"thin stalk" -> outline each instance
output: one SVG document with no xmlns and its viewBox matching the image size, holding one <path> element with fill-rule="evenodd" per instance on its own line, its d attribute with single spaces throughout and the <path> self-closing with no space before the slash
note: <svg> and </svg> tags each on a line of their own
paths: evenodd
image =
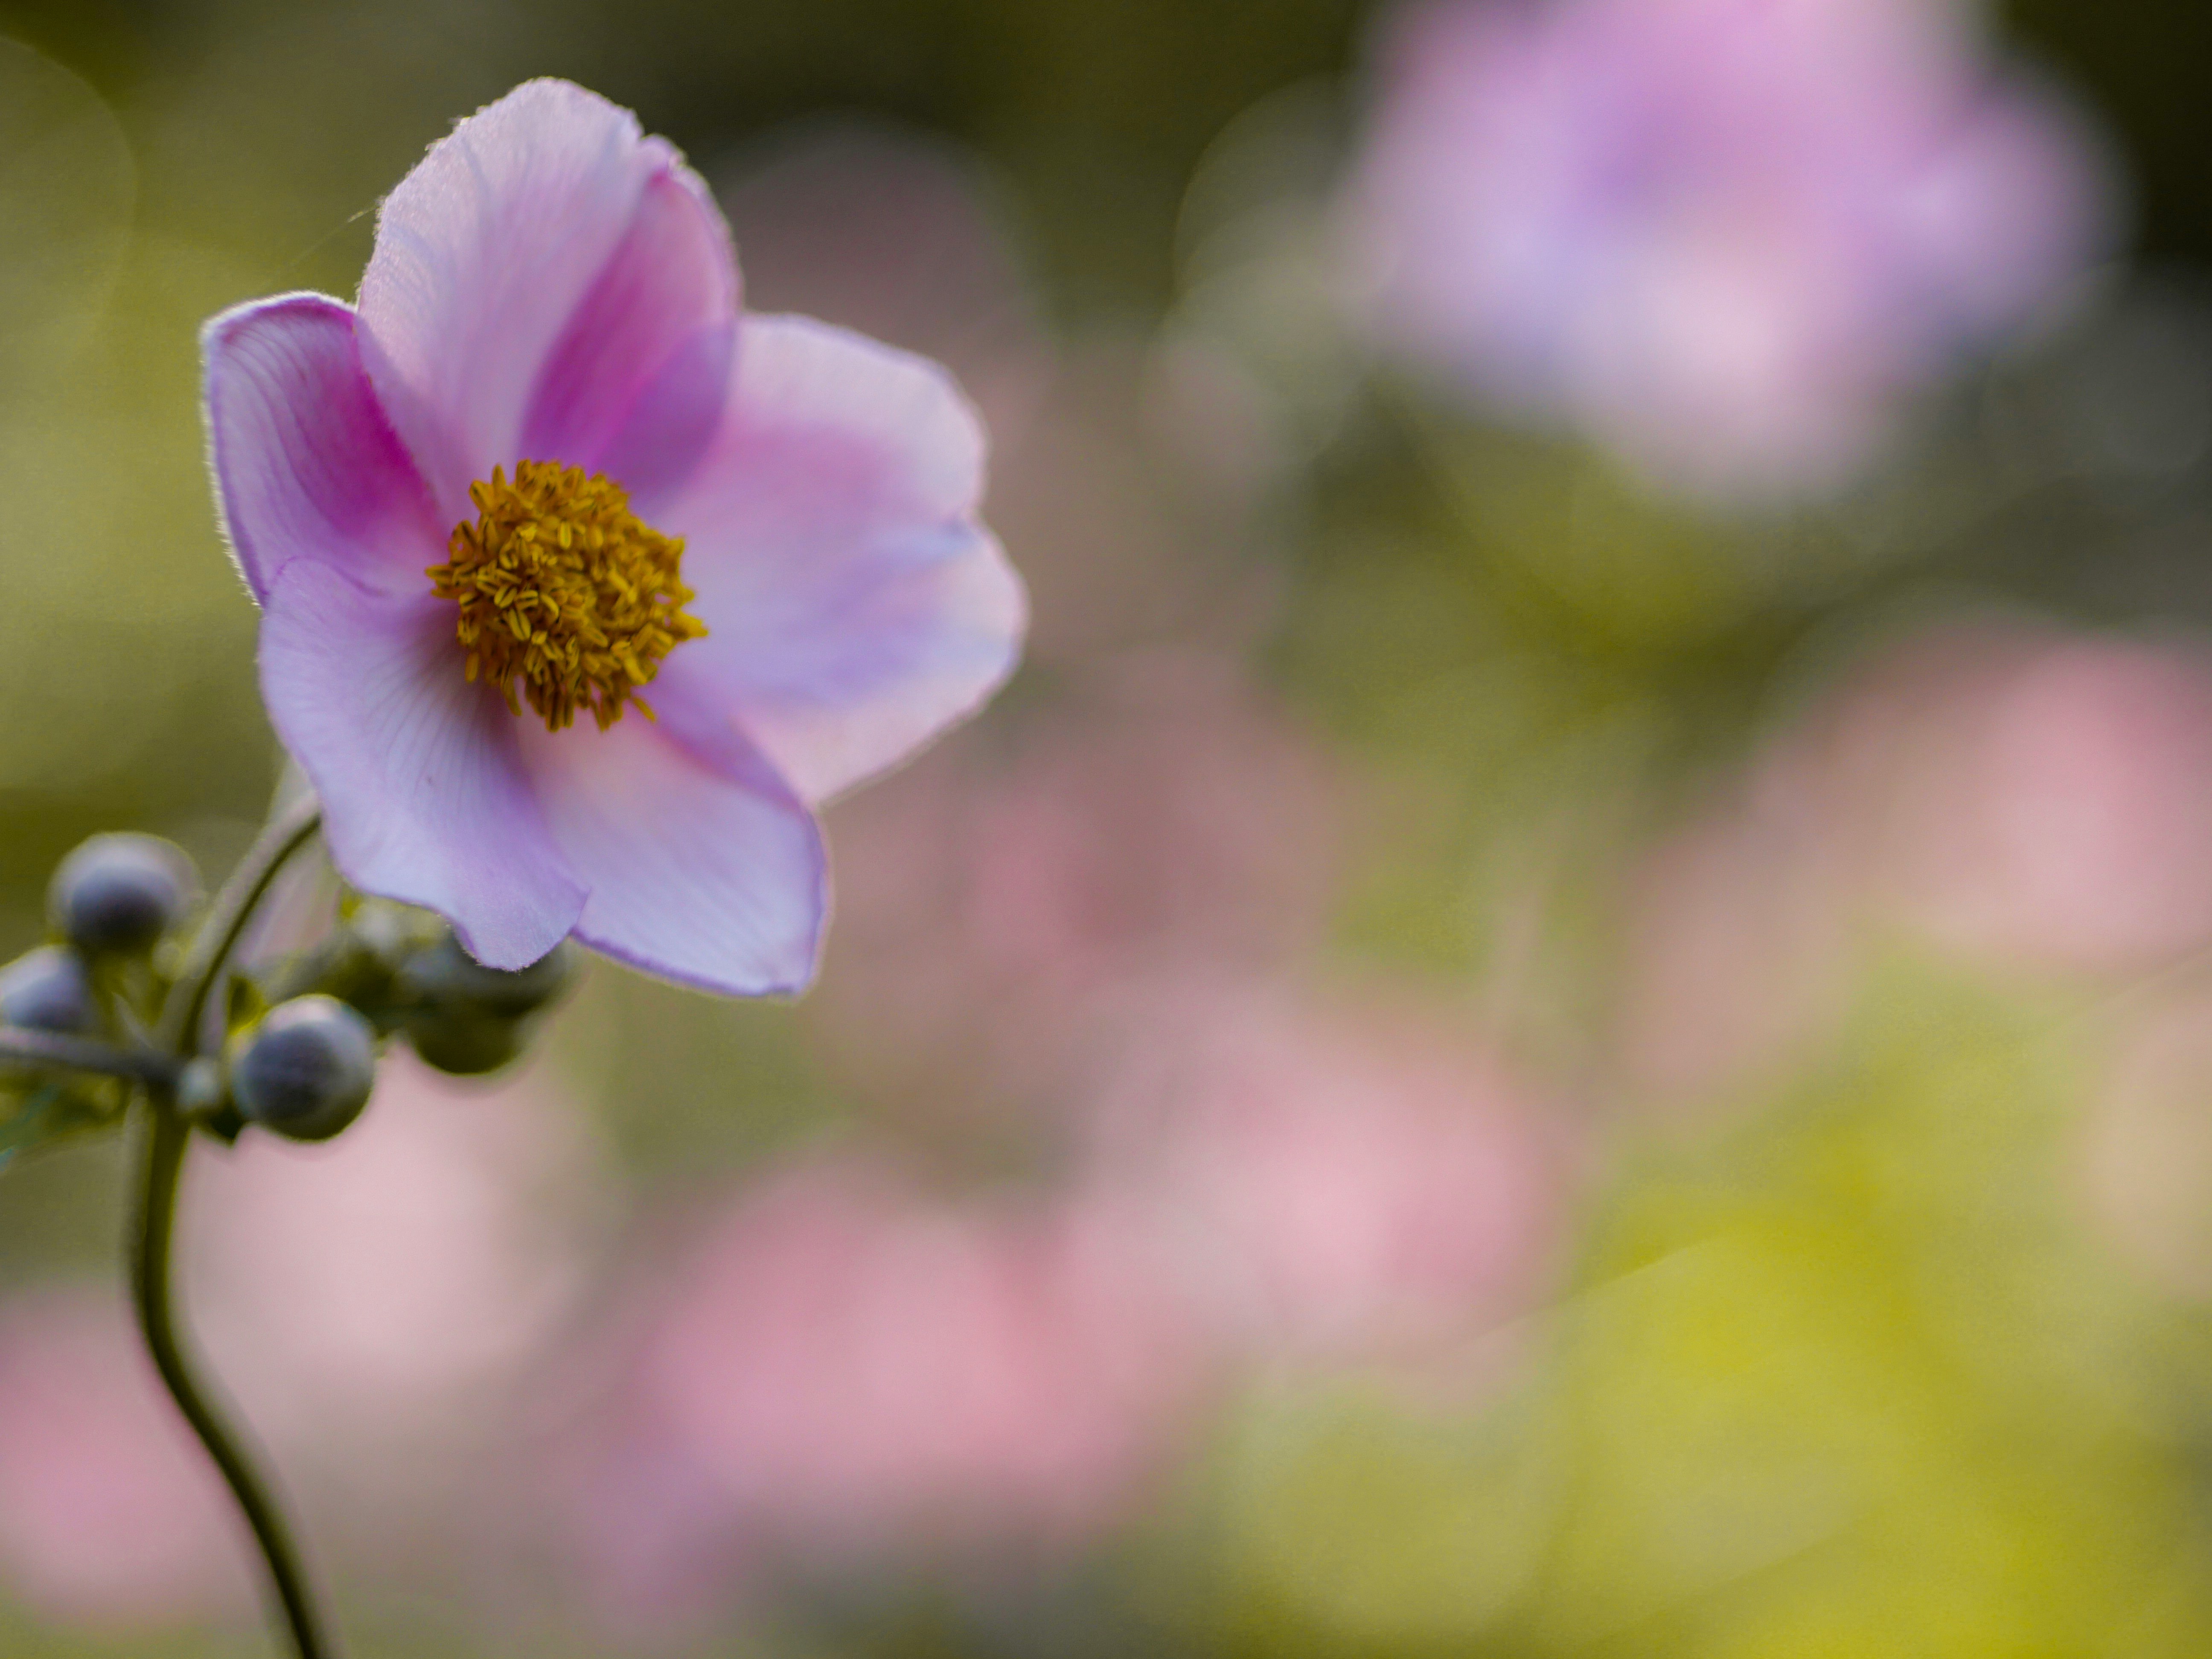
<svg viewBox="0 0 2212 1659">
<path fill-rule="evenodd" d="M 283 866 L 313 836 L 322 823 L 319 802 L 309 795 L 267 825 L 220 891 L 197 933 L 161 1008 L 155 1040 L 181 1060 L 193 1054 L 207 1000 L 248 924 Z"/>
<path fill-rule="evenodd" d="M 336 1652 L 326 1635 L 289 1528 L 244 1438 L 226 1421 L 212 1392 L 198 1380 L 179 1319 L 172 1281 L 173 1242 L 182 1173 L 192 1132 L 173 1098 L 174 1074 L 197 1051 L 206 1007 L 251 920 L 286 861 L 310 841 L 321 823 L 319 805 L 311 797 L 270 823 L 224 884 L 195 936 L 161 1009 L 155 1034 L 168 1076 L 146 1079 L 140 1178 L 129 1243 L 135 1304 L 141 1332 L 164 1385 L 228 1484 L 258 1545 L 298 1659 L 331 1659 Z"/>
<path fill-rule="evenodd" d="M 327 1642 L 297 1549 L 273 1495 L 258 1472 L 255 1459 L 196 1378 L 177 1321 L 171 1278 L 173 1231 L 181 1174 L 192 1130 L 162 1093 L 148 1091 L 132 1257 L 134 1297 L 140 1328 L 161 1381 L 224 1479 L 246 1519 L 264 1558 L 298 1659 L 332 1659 L 336 1650 Z"/>
<path fill-rule="evenodd" d="M 163 1089 L 173 1088 L 180 1068 L 179 1061 L 166 1052 L 140 1048 L 124 1048 L 100 1041 L 27 1028 L 0 1027 L 0 1062 L 62 1068 L 137 1082 Z"/>
</svg>

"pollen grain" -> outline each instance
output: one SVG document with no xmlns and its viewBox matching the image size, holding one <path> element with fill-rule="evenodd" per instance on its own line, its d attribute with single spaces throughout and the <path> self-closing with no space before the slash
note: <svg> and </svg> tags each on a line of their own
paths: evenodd
<svg viewBox="0 0 2212 1659">
<path fill-rule="evenodd" d="M 458 524 L 450 537 L 447 563 L 428 568 L 436 595 L 456 602 L 467 678 L 495 684 L 517 716 L 525 700 L 555 732 L 573 726 L 579 710 L 588 710 L 604 731 L 633 703 L 651 720 L 654 713 L 640 694 L 675 647 L 708 630 L 683 609 L 696 595 L 681 580 L 682 539 L 663 536 L 633 515 L 620 484 L 579 468 L 527 459 L 518 462 L 511 482 L 500 467 L 470 488 L 477 518 Z"/>
</svg>

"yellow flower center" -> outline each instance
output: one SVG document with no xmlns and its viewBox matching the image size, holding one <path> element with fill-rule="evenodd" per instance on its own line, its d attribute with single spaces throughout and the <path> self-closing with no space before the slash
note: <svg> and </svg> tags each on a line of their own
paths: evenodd
<svg viewBox="0 0 2212 1659">
<path fill-rule="evenodd" d="M 579 708 L 588 708 L 604 731 L 631 704 L 654 718 L 638 690 L 653 680 L 661 660 L 681 641 L 705 635 L 706 628 L 681 608 L 696 596 L 680 580 L 683 541 L 661 535 L 630 513 L 623 488 L 604 476 L 550 462 L 521 460 L 510 483 L 500 468 L 470 489 L 477 519 L 456 525 L 449 541 L 449 562 L 428 568 L 435 593 L 459 605 L 458 639 L 466 651 L 466 677 L 498 685 L 512 713 L 521 714 L 517 690 L 553 732 L 572 726 Z"/>
</svg>

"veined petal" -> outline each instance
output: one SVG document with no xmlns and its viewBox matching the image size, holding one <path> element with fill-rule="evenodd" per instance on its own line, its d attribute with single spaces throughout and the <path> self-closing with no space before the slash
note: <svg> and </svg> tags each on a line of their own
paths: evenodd
<svg viewBox="0 0 2212 1659">
<path fill-rule="evenodd" d="M 812 978 L 827 908 L 827 854 L 813 817 L 762 755 L 735 729 L 658 681 L 648 692 L 659 721 L 633 713 L 603 732 L 586 723 L 556 734 L 525 722 L 522 750 L 554 842 L 590 891 L 574 933 L 580 942 L 647 972 L 705 991 L 742 995 L 797 992 Z"/>
<path fill-rule="evenodd" d="M 533 459 L 554 458 L 617 477 L 635 497 L 649 496 L 682 480 L 706 448 L 720 416 L 739 297 L 738 275 L 726 226 L 701 179 L 672 157 L 647 181 L 630 225 L 538 374 L 524 424 L 519 454 Z"/>
<path fill-rule="evenodd" d="M 432 908 L 450 920 L 470 953 L 489 966 L 514 969 L 540 958 L 571 931 L 584 907 L 585 890 L 551 839 L 516 750 L 517 721 L 489 688 L 465 681 L 451 605 L 424 591 L 416 598 L 378 593 L 318 561 L 295 560 L 278 572 L 267 600 L 259 648 L 264 697 L 280 738 L 309 777 L 324 805 L 326 840 L 337 870 L 362 891 Z"/>
<path fill-rule="evenodd" d="M 925 360 L 808 319 L 747 318 L 724 425 L 687 489 L 663 512 L 663 527 L 686 538 L 685 576 L 698 595 L 691 608 L 710 630 L 672 657 L 665 674 L 739 724 L 808 800 L 818 801 L 896 763 L 979 704 L 1013 667 L 1026 620 L 1021 582 L 975 515 L 983 487 L 985 440 L 975 414 L 947 374 Z"/>
<path fill-rule="evenodd" d="M 360 298 L 364 362 L 382 401 L 449 520 L 465 516 L 469 483 L 517 460 L 533 392 L 577 313 L 628 236 L 650 181 L 670 170 L 674 155 L 666 144 L 645 139 L 631 113 L 564 81 L 531 81 L 459 125 L 386 199 Z"/>
<path fill-rule="evenodd" d="M 211 319 L 203 331 L 205 414 L 218 506 L 234 556 L 256 599 L 265 604 L 277 572 L 295 557 L 317 560 L 380 592 L 420 591 L 424 567 L 440 559 L 446 535 L 413 462 L 388 421 L 363 371 L 351 307 L 320 294 L 295 294 L 243 305 Z"/>
</svg>

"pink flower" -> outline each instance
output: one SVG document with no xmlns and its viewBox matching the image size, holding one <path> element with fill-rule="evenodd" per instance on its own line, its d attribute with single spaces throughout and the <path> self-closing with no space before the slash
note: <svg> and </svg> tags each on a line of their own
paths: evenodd
<svg viewBox="0 0 2212 1659">
<path fill-rule="evenodd" d="M 629 1444 L 645 1453 L 656 1489 L 679 1493 L 687 1526 L 708 1538 L 719 1522 L 769 1553 L 854 1565 L 890 1555 L 959 1564 L 1004 1560 L 1010 1548 L 1052 1550 L 1079 1545 L 1123 1513 L 1170 1443 L 1203 1381 L 1203 1352 L 1115 1212 L 1077 1204 L 1023 1209 L 955 1205 L 930 1198 L 887 1167 L 850 1157 L 793 1170 L 744 1197 L 713 1227 L 665 1290 L 662 1310 L 642 1343 L 630 1400 Z"/>
<path fill-rule="evenodd" d="M 273 724 L 322 797 L 333 860 L 355 886 L 444 913 L 479 960 L 515 968 L 568 936 L 666 978 L 728 994 L 796 988 L 812 974 L 827 898 L 824 852 L 811 809 L 824 798 L 893 763 L 977 704 L 1011 668 L 1024 621 L 1021 586 L 978 519 L 986 441 L 950 378 L 926 362 L 805 319 L 744 315 L 728 232 L 699 180 L 628 113 L 567 82 L 538 81 L 464 121 L 387 198 L 356 307 L 312 294 L 282 296 L 224 313 L 205 331 L 207 413 L 218 493 L 237 562 L 263 608 L 262 684 Z"/>
<path fill-rule="evenodd" d="M 97 1625 L 167 1623 L 241 1615 L 252 1606 L 243 1542 L 218 1478 L 160 1388 L 119 1297 L 53 1285 L 15 1297 L 0 1314 L 0 1563 L 12 1587 L 46 1617 Z"/>
<path fill-rule="evenodd" d="M 581 1299 L 613 1202 L 576 1115 L 537 1067 L 488 1089 L 444 1077 L 402 1051 L 387 1057 L 363 1118 L 338 1141 L 311 1147 L 252 1135 L 197 1170 L 182 1254 L 210 1357 L 260 1432 L 285 1454 L 341 1448 L 381 1474 L 398 1473 L 401 1449 L 427 1449 L 435 1462 L 493 1420 Z"/>
<path fill-rule="evenodd" d="M 2201 648 L 1989 618 L 1936 624 L 1854 670 L 1840 688 L 1765 748 L 1721 800 L 1650 853 L 1632 888 L 1618 1042 L 1626 1079 L 1663 1108 L 1748 1102 L 1752 1087 L 1818 1049 L 1846 1010 L 1866 932 L 1901 928 L 1950 954 L 2012 973 L 2130 975 L 2159 969 L 2212 939 L 2212 664 Z"/>
<path fill-rule="evenodd" d="M 1940 630 L 1871 677 L 1850 713 L 1861 758 L 1857 776 L 1838 778 L 1838 799 L 1883 803 L 1866 848 L 1876 894 L 1938 942 L 1959 951 L 2050 969 L 2121 973 L 2155 969 L 2212 940 L 2212 663 L 2202 649 L 2110 636 L 2039 635 L 2027 629 Z M 1863 787 L 1886 771 L 1886 793 Z"/>
<path fill-rule="evenodd" d="M 1550 1284 L 1565 1236 L 1565 1148 L 1482 1046 L 1407 1007 L 1362 1008 L 1247 988 L 1212 993 L 1186 986 L 1133 1024 L 1127 1066 L 1107 1084 L 1101 1109 L 1101 1178 L 1146 1212 L 1168 1272 L 1208 1327 L 1261 1356 L 1340 1361 L 1431 1361 L 1535 1304 Z"/>
<path fill-rule="evenodd" d="M 1450 0 L 1404 15 L 1387 43 L 1381 104 L 1354 188 L 1351 222 L 1373 324 L 1389 343 L 1512 412 L 1581 427 L 1659 478 L 1720 495 L 1753 495 L 1835 483 L 1869 456 L 1899 399 L 1937 379 L 1960 351 L 2015 325 L 2086 265 L 2107 228 L 2098 159 L 2078 117 L 2044 90 L 1987 67 L 1955 9 L 1920 0 L 1560 0 L 1551 5 Z"/>
</svg>

